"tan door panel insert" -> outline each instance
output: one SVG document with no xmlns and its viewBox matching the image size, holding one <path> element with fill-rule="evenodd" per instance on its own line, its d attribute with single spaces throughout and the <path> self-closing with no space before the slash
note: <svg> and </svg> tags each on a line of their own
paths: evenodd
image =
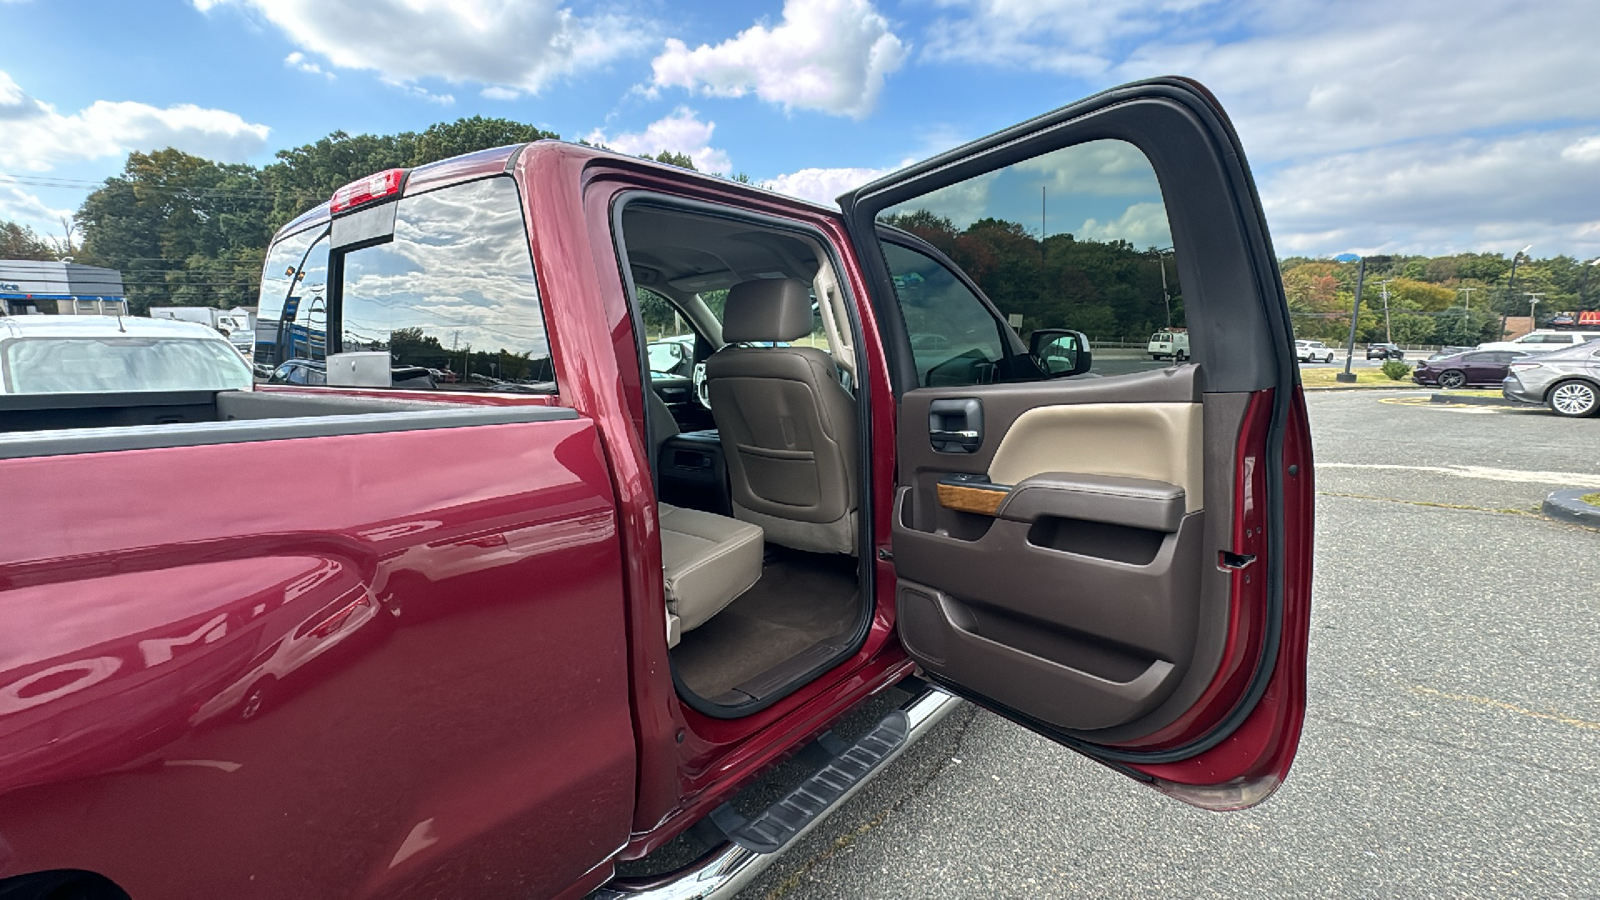
<svg viewBox="0 0 1600 900">
<path fill-rule="evenodd" d="M 1055 472 L 1139 478 L 1174 485 L 1183 489 L 1188 514 L 1203 509 L 1202 405 L 1198 403 L 1098 403 L 1036 407 L 1013 420 L 996 451 L 987 475 L 993 484 L 1015 485 L 1034 475 Z"/>
</svg>

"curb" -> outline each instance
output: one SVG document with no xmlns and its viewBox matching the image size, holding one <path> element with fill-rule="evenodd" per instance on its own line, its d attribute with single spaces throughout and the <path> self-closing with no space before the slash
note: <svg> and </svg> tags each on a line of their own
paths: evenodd
<svg viewBox="0 0 1600 900">
<path fill-rule="evenodd" d="M 1465 395 L 1454 395 L 1441 389 L 1432 395 L 1430 402 L 1435 403 L 1481 406 L 1491 406 L 1530 409 L 1537 409 L 1542 408 L 1542 404 L 1534 404 L 1517 401 L 1502 397 L 1485 397 Z"/>
<path fill-rule="evenodd" d="M 1542 514 L 1555 520 L 1600 530 L 1600 508 L 1581 501 L 1579 498 L 1594 491 L 1579 489 L 1558 490 L 1549 494 L 1542 505 Z"/>
<path fill-rule="evenodd" d="M 1375 391 L 1398 390 L 1423 391 L 1428 389 L 1414 384 L 1369 384 L 1350 385 L 1342 384 L 1310 386 L 1301 385 L 1304 391 Z"/>
</svg>

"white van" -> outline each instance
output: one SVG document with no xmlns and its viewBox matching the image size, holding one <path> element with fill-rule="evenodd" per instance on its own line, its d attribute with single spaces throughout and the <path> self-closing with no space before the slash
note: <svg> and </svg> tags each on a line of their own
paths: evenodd
<svg viewBox="0 0 1600 900">
<path fill-rule="evenodd" d="M 1512 340 L 1480 343 L 1476 349 L 1482 351 L 1518 351 L 1529 354 L 1543 353 L 1566 348 L 1600 338 L 1600 332 L 1590 331 L 1569 331 L 1537 330 Z"/>
<path fill-rule="evenodd" d="M 1152 334 L 1146 350 L 1152 359 L 1160 359 L 1171 358 L 1179 362 L 1187 360 L 1190 355 L 1189 335 L 1185 332 L 1179 331 L 1163 331 Z"/>
</svg>

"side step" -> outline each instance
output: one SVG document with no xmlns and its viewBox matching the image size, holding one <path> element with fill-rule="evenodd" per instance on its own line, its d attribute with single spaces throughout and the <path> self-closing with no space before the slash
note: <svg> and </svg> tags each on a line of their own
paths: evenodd
<svg viewBox="0 0 1600 900">
<path fill-rule="evenodd" d="M 591 894 L 588 900 L 715 900 L 732 897 L 777 859 L 784 848 L 813 829 L 964 700 L 930 686 L 889 715 L 851 746 L 827 735 L 817 741 L 832 758 L 794 790 L 748 822 L 727 804 L 712 812 L 702 824 L 720 831 L 729 841 L 685 869 L 668 876 L 639 881 L 616 879 Z"/>
<path fill-rule="evenodd" d="M 904 748 L 910 733 L 910 719 L 904 710 L 894 710 L 853 745 L 846 746 L 830 734 L 818 740 L 822 747 L 833 754 L 832 759 L 795 789 L 748 822 L 729 804 L 724 804 L 712 812 L 708 819 L 729 841 L 754 852 L 775 853 L 801 833 L 813 821 L 825 815 L 848 793 L 874 775 L 877 769 Z"/>
</svg>

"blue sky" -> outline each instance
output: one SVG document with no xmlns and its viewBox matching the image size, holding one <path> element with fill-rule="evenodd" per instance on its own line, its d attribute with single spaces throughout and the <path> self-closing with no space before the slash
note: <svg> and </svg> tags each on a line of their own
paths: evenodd
<svg viewBox="0 0 1600 900">
<path fill-rule="evenodd" d="M 1600 2 L 1572 0 L 1528 4 L 1511 0 L 1346 0 L 796 0 L 734 4 L 670 0 L 173 0 L 137 3 L 0 0 L 0 215 L 59 237 L 58 213 L 76 208 L 90 183 L 117 172 L 127 151 L 172 146 L 212 158 L 266 164 L 277 151 L 336 131 L 390 133 L 475 114 L 509 117 L 632 152 L 687 151 L 702 169 L 745 173 L 770 187 L 824 202 L 864 180 L 1115 84 L 1160 73 L 1195 76 L 1215 91 L 1233 116 L 1255 170 L 1279 253 L 1512 251 L 1531 242 L 1534 255 L 1600 256 Z"/>
</svg>

